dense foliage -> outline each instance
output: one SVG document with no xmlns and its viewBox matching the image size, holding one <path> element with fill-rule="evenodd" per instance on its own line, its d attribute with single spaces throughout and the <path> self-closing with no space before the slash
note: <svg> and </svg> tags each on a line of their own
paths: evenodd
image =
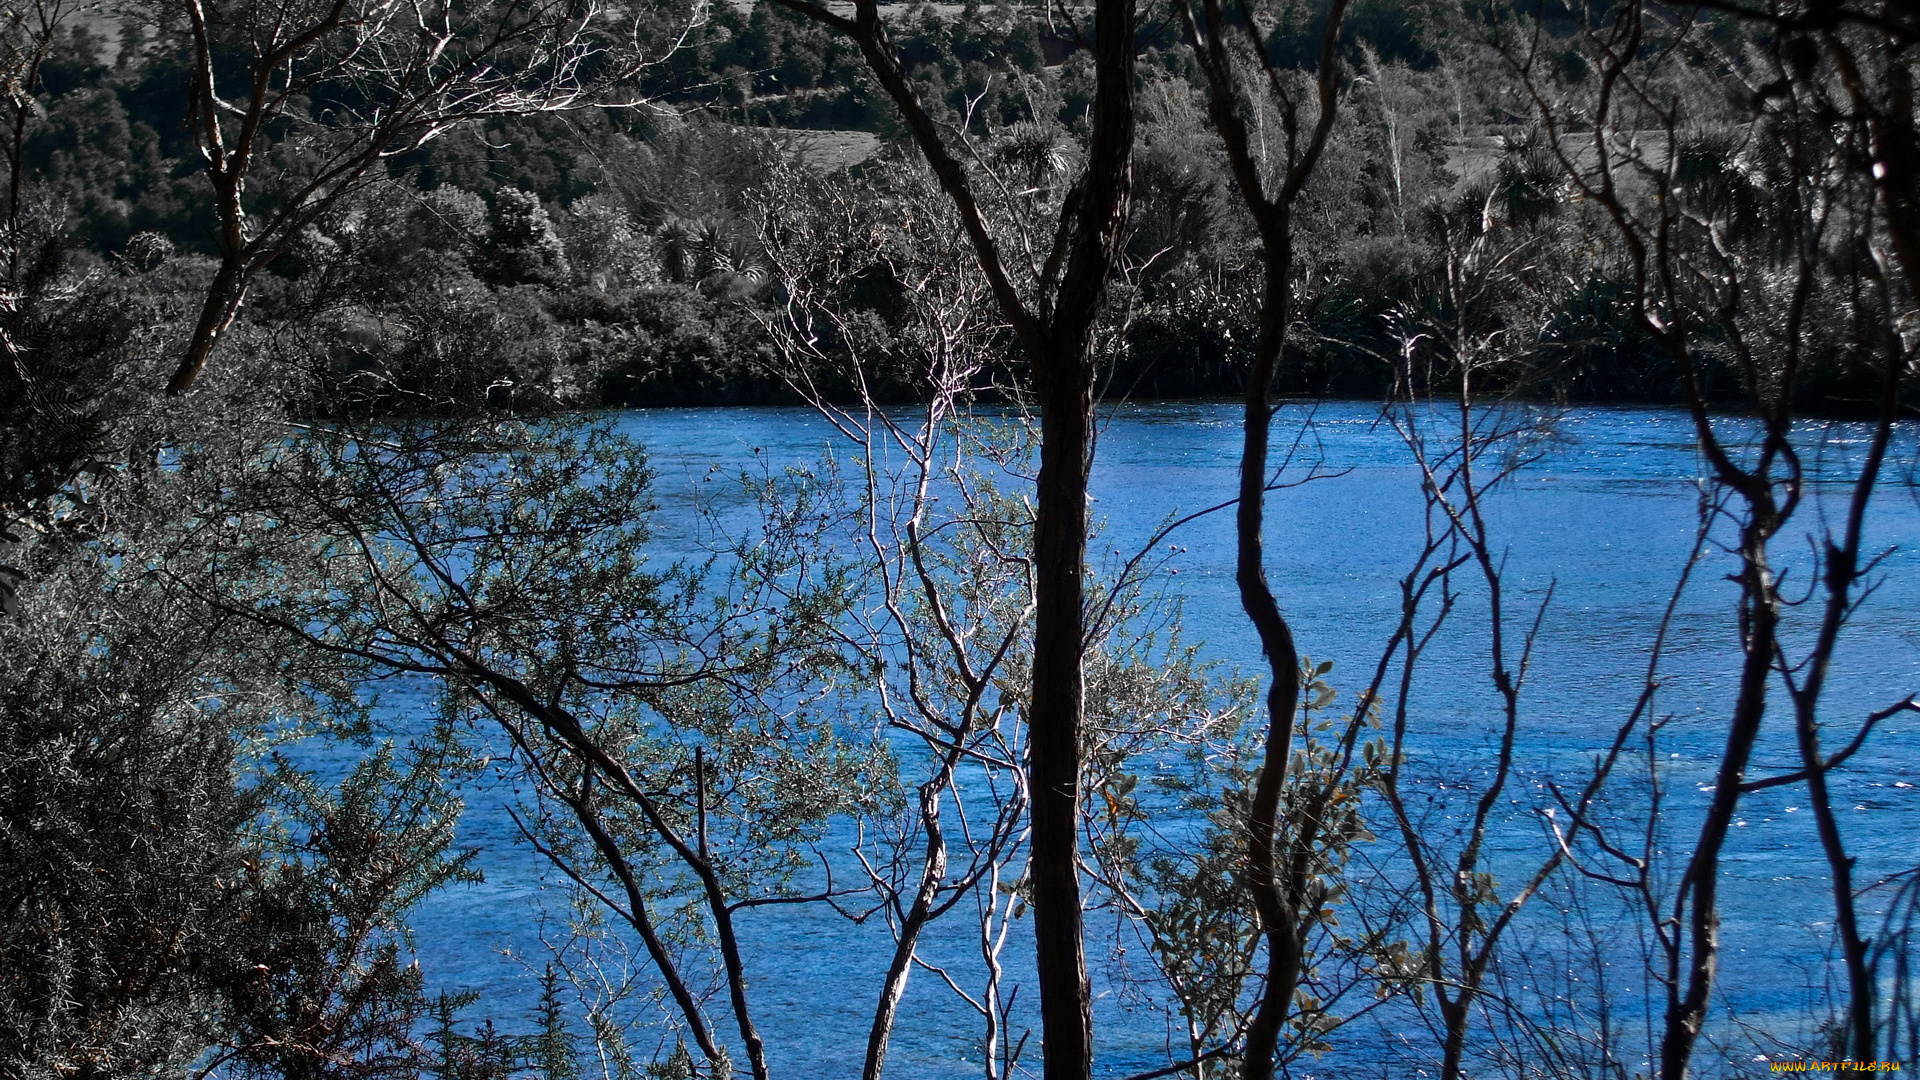
<svg viewBox="0 0 1920 1080">
<path fill-rule="evenodd" d="M 762 213 L 773 166 L 791 156 L 829 170 L 847 163 L 879 192 L 901 188 L 900 131 L 849 42 L 775 4 L 721 5 L 636 82 L 648 104 L 480 119 L 388 160 L 374 189 L 314 221 L 269 263 L 241 317 L 265 328 L 327 325 L 331 361 L 383 395 L 443 394 L 533 405 L 760 403 L 795 400 L 772 371 L 765 324 L 781 301 L 764 276 Z M 1557 166 L 1524 121 L 1526 102 L 1468 21 L 1439 9 L 1371 2 L 1348 14 L 1342 35 L 1352 68 L 1333 149 L 1302 207 L 1297 352 L 1278 389 L 1301 396 L 1375 396 L 1393 385 L 1394 324 L 1446 312 L 1447 249 L 1461 220 L 1496 198 L 1546 256 L 1525 284 L 1530 361 L 1515 386 L 1534 396 L 1580 400 L 1673 401 L 1679 388 L 1647 342 L 1622 334 L 1616 314 L 1627 286 L 1615 261 L 1587 255 L 1591 223 L 1571 210 Z M 181 44 L 129 18 L 69 20 L 51 40 L 19 132 L 24 206 L 61 220 L 70 251 L 85 264 L 176 260 L 187 276 L 218 248 L 206 184 L 179 87 L 191 62 Z M 1109 392 L 1151 397 L 1238 392 L 1250 348 L 1256 242 L 1206 125 L 1198 79 L 1172 22 L 1142 26 L 1134 208 L 1107 363 Z M 1066 167 L 1091 101 L 1085 31 L 1028 10 L 972 4 L 958 9 L 920 5 L 887 16 L 918 93 L 1014 174 Z M 1847 410 L 1858 396 L 1845 355 L 1833 352 L 1805 391 L 1822 408 Z M 1303 8 L 1271 33 L 1276 63 L 1298 66 L 1325 13 Z M 278 122 L 264 131 L 283 167 L 298 170 L 303 125 Z M 1739 112 L 1701 99 L 1726 136 Z M 889 397 L 921 395 L 896 371 Z M 271 203 L 278 180 L 263 180 L 254 197 Z"/>
</svg>

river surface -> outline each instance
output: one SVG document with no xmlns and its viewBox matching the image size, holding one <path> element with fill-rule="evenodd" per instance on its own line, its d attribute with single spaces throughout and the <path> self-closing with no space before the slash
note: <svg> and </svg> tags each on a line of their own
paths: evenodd
<svg viewBox="0 0 1920 1080">
<path fill-rule="evenodd" d="M 1653 634 L 1696 535 L 1703 467 L 1686 417 L 1657 409 L 1577 409 L 1558 418 L 1554 440 L 1487 504 L 1509 594 L 1509 634 L 1521 634 L 1546 601 L 1523 698 L 1515 797 L 1495 828 L 1495 859 L 1518 867 L 1541 853 L 1547 781 L 1577 781 L 1639 694 Z M 1325 477 L 1275 492 L 1270 501 L 1267 573 L 1306 654 L 1336 664 L 1329 680 L 1349 695 L 1372 669 L 1398 614 L 1399 581 L 1419 548 L 1420 475 L 1403 440 L 1365 404 L 1283 409 L 1275 445 L 1297 447 L 1291 479 L 1315 462 Z M 1715 1017 L 1727 1049 L 1706 1054 L 1749 1061 L 1748 1028 L 1802 1036 L 1828 1006 L 1831 902 L 1801 786 L 1760 791 L 1745 801 L 1728 855 L 1723 931 L 1727 953 Z M 501 808 L 512 792 L 482 784 L 471 791 L 461 839 L 476 848 L 488 881 L 434 896 L 415 915 L 417 949 L 432 987 L 481 991 L 470 1016 L 492 1015 L 504 1030 L 525 1030 L 547 937 L 559 935 L 567 895 L 534 853 L 517 843 Z M 855 1077 L 887 944 L 884 927 L 854 927 L 827 911 L 774 907 L 747 917 L 751 989 L 775 1077 Z M 1126 406 L 1104 413 L 1093 480 L 1098 554 L 1132 550 L 1166 519 L 1232 498 L 1240 434 L 1236 408 L 1186 403 Z M 1824 707 L 1836 731 L 1920 689 L 1920 523 L 1911 432 L 1904 432 L 1869 519 L 1867 550 L 1887 553 L 1872 577 L 1876 588 L 1848 626 Z M 1656 753 L 1673 842 L 1685 847 L 1722 743 L 1738 655 L 1729 556 L 1713 549 L 1677 606 L 1659 711 L 1672 717 Z M 664 546 L 687 542 L 696 499 L 713 499 L 709 475 L 735 475 L 757 462 L 808 463 L 836 442 L 832 430 L 805 410 L 708 409 L 628 411 L 614 421 L 650 449 Z M 1413 772 L 1438 788 L 1485 777 L 1497 723 L 1477 592 L 1468 589 L 1453 630 L 1436 640 L 1417 688 Z M 1920 863 L 1920 727 L 1909 714 L 1889 719 L 1834 784 L 1862 885 Z M 1261 657 L 1234 593 L 1231 514 L 1212 514 L 1180 529 L 1167 587 L 1184 601 L 1186 635 L 1210 658 L 1258 671 Z M 976 1023 L 949 991 L 923 972 L 912 981 L 889 1066 L 898 1077 L 977 1077 Z M 1294 1075 L 1417 1075 L 1433 1051 L 1411 1022 L 1378 1022 L 1338 1034 L 1339 1052 L 1294 1066 Z M 1100 1076 L 1120 1077 L 1165 1063 L 1166 1021 L 1129 1006 L 1097 979 Z M 1602 911 L 1594 918 L 1611 957 L 1540 976 L 1591 981 L 1606 964 L 1635 1014 L 1620 1021 L 1627 1047 L 1644 1038 L 1643 972 L 1634 922 Z M 1807 536 L 1841 511 L 1836 484 L 1819 482 L 1777 547 L 1792 581 L 1807 586 Z M 1863 428 L 1815 424 L 1805 434 L 1825 446 L 1814 476 L 1835 479 L 1858 457 Z M 392 726 L 403 732 L 427 707 L 420 694 L 387 697 Z M 1791 742 L 1765 741 L 1755 772 L 1793 769 Z M 1028 952 L 1017 943 L 1008 952 L 1014 978 L 1030 985 Z M 1865 910 L 1883 910 L 1891 888 L 1868 893 Z M 714 1001 L 715 1026 L 726 1028 L 723 1000 Z"/>
</svg>

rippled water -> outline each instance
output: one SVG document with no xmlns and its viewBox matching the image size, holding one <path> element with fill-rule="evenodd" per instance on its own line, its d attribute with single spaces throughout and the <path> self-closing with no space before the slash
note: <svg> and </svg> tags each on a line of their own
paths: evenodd
<svg viewBox="0 0 1920 1080">
<path fill-rule="evenodd" d="M 1610 736 L 1638 692 L 1654 627 L 1695 535 L 1701 470 L 1688 421 L 1678 412 L 1584 408 L 1559 419 L 1555 442 L 1488 505 L 1519 627 L 1553 589 L 1525 696 L 1518 798 L 1495 837 L 1500 859 L 1530 859 L 1542 840 L 1536 815 L 1546 778 L 1576 776 Z M 1313 460 L 1330 476 L 1275 493 L 1270 507 L 1268 574 L 1307 655 L 1336 662 L 1331 681 L 1350 692 L 1372 668 L 1397 615 L 1398 581 L 1415 553 L 1421 509 L 1417 472 L 1402 441 L 1364 404 L 1318 406 L 1291 476 Z M 1801 788 L 1785 786 L 1749 797 L 1728 855 L 1721 1004 L 1762 1025 L 1801 1025 L 1827 981 L 1827 885 Z M 881 926 L 853 927 L 826 911 L 771 909 L 748 917 L 752 993 L 776 1076 L 855 1076 L 888 939 Z M 482 989 L 482 1010 L 514 1030 L 532 1003 L 531 976 L 543 966 L 542 913 L 558 917 L 563 894 L 530 851 L 515 844 L 500 805 L 511 791 L 475 790 L 462 838 L 479 849 L 488 881 L 433 898 L 416 918 L 418 950 L 434 986 Z M 1132 549 L 1167 517 L 1232 498 L 1239 441 L 1237 410 L 1220 404 L 1175 404 L 1120 407 L 1102 426 L 1093 484 L 1103 549 Z M 1909 431 L 1874 507 L 1867 548 L 1890 551 L 1876 575 L 1877 588 L 1849 627 L 1825 703 L 1837 726 L 1920 689 L 1920 536 Z M 1676 841 L 1684 841 L 1722 741 L 1737 656 L 1728 557 L 1712 554 L 1681 603 L 1666 664 L 1663 711 L 1673 713 L 1660 765 Z M 618 415 L 619 426 L 649 447 L 658 476 L 663 543 L 673 543 L 711 466 L 811 461 L 833 440 L 831 430 L 805 410 L 645 410 Z M 1486 771 L 1496 715 L 1475 611 L 1465 612 L 1456 633 L 1435 643 L 1417 699 L 1416 769 L 1427 783 L 1471 782 Z M 1895 717 L 1835 783 L 1863 884 L 1920 862 L 1920 767 L 1913 719 Z M 1255 670 L 1261 658 L 1233 591 L 1231 516 L 1217 513 L 1182 529 L 1171 588 L 1185 600 L 1187 633 L 1210 657 Z M 913 981 L 889 1068 L 899 1077 L 972 1076 L 973 1023 L 947 990 L 923 975 Z M 1126 1011 L 1112 996 L 1101 1001 L 1097 1036 L 1103 1075 L 1120 1076 L 1161 1063 L 1162 1021 Z M 1808 561 L 1804 536 L 1837 510 L 1837 487 L 1820 483 L 1777 549 L 1804 586 Z M 1845 424 L 1808 426 L 1826 445 L 1826 472 L 1839 475 L 1863 432 Z M 1361 1061 L 1415 1060 L 1425 1051 L 1355 1029 L 1348 1044 Z M 1617 924 L 1616 982 L 1639 986 L 1628 924 Z M 1762 747 L 1757 768 L 1792 768 L 1792 744 L 1776 738 Z M 1310 410 L 1290 407 L 1276 423 L 1276 444 L 1292 444 Z M 392 723 L 403 730 L 422 698 L 389 694 Z M 960 945 L 937 937 L 928 946 L 935 956 Z"/>
</svg>

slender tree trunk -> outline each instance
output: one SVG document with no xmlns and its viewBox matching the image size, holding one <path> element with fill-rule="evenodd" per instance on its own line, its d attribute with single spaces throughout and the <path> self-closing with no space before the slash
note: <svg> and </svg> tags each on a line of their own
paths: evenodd
<svg viewBox="0 0 1920 1080">
<path fill-rule="evenodd" d="M 744 966 L 730 906 L 720 877 L 704 853 L 704 839 L 696 836 L 697 850 L 671 826 L 651 797 L 640 787 L 626 767 L 593 740 L 570 712 L 542 700 L 517 678 L 484 665 L 458 649 L 448 649 L 447 655 L 466 677 L 490 687 L 540 721 L 549 733 L 598 769 L 610 788 L 638 806 L 651 829 L 700 880 L 722 957 L 731 1006 L 754 1080 L 768 1080 L 763 1041 L 752 1018 L 746 994 Z"/>
<path fill-rule="evenodd" d="M 1058 293 L 1053 300 L 1046 352 L 1031 356 L 1041 411 L 1042 440 L 1034 525 L 1035 627 L 1029 730 L 1031 880 L 1046 1080 L 1090 1080 L 1092 1069 L 1091 991 L 1086 969 L 1077 847 L 1084 681 L 1087 489 L 1092 457 L 1093 353 L 1095 328 L 1127 217 L 1134 136 L 1134 0 L 1100 0 L 1096 7 L 1095 96 L 1087 164 L 1074 206 L 1074 231 Z"/>
<path fill-rule="evenodd" d="M 1847 1051 L 1856 1060 L 1872 1059 L 1877 1004 L 1874 971 L 1868 957 L 1869 944 L 1859 933 L 1852 874 L 1855 859 L 1847 853 L 1829 798 L 1816 708 L 1834 641 L 1850 607 L 1852 586 L 1859 576 L 1861 530 L 1896 415 L 1905 371 L 1898 341 L 1889 341 L 1874 443 L 1856 485 L 1843 543 L 1827 550 L 1829 600 L 1822 634 L 1807 681 L 1798 697 L 1800 749 L 1808 777 L 1810 797 L 1829 867 L 1850 992 Z M 1855 106 L 1866 120 L 1875 186 L 1894 263 L 1913 296 L 1920 296 L 1920 143 L 1916 136 L 1912 68 L 1888 51 L 1884 100 L 1876 102 L 1866 86 L 1852 51 L 1831 31 L 1825 37 Z"/>
<path fill-rule="evenodd" d="M 1456 1080 L 1460 1077 L 1461 1063 L 1463 1059 L 1471 998 L 1468 993 L 1463 992 L 1454 997 L 1439 999 L 1440 1010 L 1445 1028 L 1441 1074 L 1443 1080 Z"/>
<path fill-rule="evenodd" d="M 212 352 L 237 316 L 245 297 L 246 281 L 243 260 L 237 255 L 230 254 L 224 257 L 206 296 L 199 319 L 181 361 L 169 383 L 168 394 L 176 396 L 185 393 L 199 376 Z"/>
<path fill-rule="evenodd" d="M 769 1074 L 763 1039 L 753 1021 L 747 996 L 744 963 L 733 920 L 733 911 L 728 902 L 717 875 L 710 864 L 703 857 L 696 869 L 702 879 L 726 974 L 730 1003 L 735 1014 L 737 1028 L 747 1055 L 752 1080 L 768 1080 Z"/>
<path fill-rule="evenodd" d="M 1848 985 L 1848 1003 L 1843 1047 L 1845 1056 L 1860 1062 L 1872 1059 L 1877 998 L 1867 940 L 1860 934 L 1852 871 L 1857 858 L 1848 853 L 1830 799 L 1819 736 L 1819 724 L 1810 711 L 1818 696 L 1809 699 L 1809 709 L 1797 725 L 1799 745 L 1807 770 L 1808 796 L 1831 877 L 1830 885 L 1835 907 L 1835 929 L 1839 938 Z"/>
<path fill-rule="evenodd" d="M 920 813 L 928 837 L 920 881 L 911 904 L 901 920 L 899 936 L 871 1026 L 862 1076 L 864 1080 L 881 1080 L 890 1039 L 909 978 L 918 941 L 930 917 L 931 909 L 947 867 L 947 849 L 940 823 L 939 802 L 947 774 L 943 772 L 937 781 L 925 785 L 922 790 Z"/>
<path fill-rule="evenodd" d="M 1031 875 L 1046 1080 L 1086 1080 L 1091 1074 L 1091 997 L 1085 961 L 1077 851 L 1081 732 L 1084 692 L 1082 672 L 1086 495 L 1091 450 L 1091 375 L 1088 359 L 1077 357 L 1052 372 L 1042 385 L 1042 441 L 1034 534 L 1035 628 L 1029 727 Z"/>
<path fill-rule="evenodd" d="M 1267 984 L 1247 1033 L 1243 1075 L 1250 1080 L 1271 1080 L 1280 1032 L 1293 1003 L 1302 955 L 1296 915 L 1283 900 L 1274 867 L 1279 801 L 1289 761 L 1300 694 L 1299 657 L 1289 625 L 1281 613 L 1264 573 L 1264 499 L 1273 408 L 1270 397 L 1289 315 L 1291 248 L 1284 238 L 1268 254 L 1258 347 L 1243 403 L 1243 439 L 1236 518 L 1237 540 L 1236 578 L 1242 606 L 1255 627 L 1269 667 L 1267 705 L 1269 724 L 1262 765 L 1254 791 L 1248 818 L 1248 882 L 1268 945 Z"/>
<path fill-rule="evenodd" d="M 1662 1080 L 1684 1080 L 1703 1026 L 1715 976 L 1720 944 L 1717 899 L 1721 855 L 1741 796 L 1746 770 L 1764 718 L 1779 613 L 1765 546 L 1775 526 L 1770 513 L 1762 512 L 1743 529 L 1742 556 L 1745 566 L 1740 580 L 1745 594 L 1745 655 L 1733 715 L 1708 810 L 1682 880 L 1674 920 L 1685 919 L 1686 973 L 1670 968 L 1666 1016 L 1660 1051 Z M 1680 943 L 1676 940 L 1674 956 L 1678 962 Z"/>
<path fill-rule="evenodd" d="M 1809 803 L 1829 868 L 1835 916 L 1849 988 L 1845 1055 L 1859 1061 L 1872 1059 L 1878 995 L 1868 940 L 1861 934 L 1853 874 L 1856 859 L 1847 850 L 1827 785 L 1828 760 L 1822 747 L 1819 702 L 1841 631 L 1854 605 L 1853 587 L 1860 577 L 1860 557 L 1865 519 L 1894 429 L 1906 359 L 1897 341 L 1888 341 L 1873 439 L 1853 488 L 1843 533 L 1837 545 L 1829 538 L 1826 548 L 1825 586 L 1827 591 L 1820 632 L 1807 662 L 1805 679 L 1797 688 L 1788 683 L 1795 708 L 1798 743 L 1808 785 Z"/>
<path fill-rule="evenodd" d="M 1300 910 L 1317 823 L 1304 821 L 1299 834 L 1286 839 L 1292 854 L 1284 889 L 1276 871 L 1279 805 L 1290 759 L 1301 690 L 1297 647 L 1264 573 L 1264 502 L 1274 408 L 1270 398 L 1291 317 L 1292 206 L 1312 175 L 1337 115 L 1337 42 L 1346 0 L 1332 0 L 1321 42 L 1317 77 L 1318 111 L 1303 147 L 1292 142 L 1299 120 L 1292 101 L 1283 102 L 1283 122 L 1289 133 L 1289 160 L 1276 192 L 1269 196 L 1265 166 L 1252 149 L 1235 63 L 1226 39 L 1229 24 L 1218 0 L 1202 0 L 1197 9 L 1190 2 L 1179 8 L 1209 83 L 1209 114 L 1225 148 L 1238 193 L 1260 229 L 1264 269 L 1258 340 L 1243 402 L 1243 438 L 1236 517 L 1236 580 L 1242 606 L 1254 626 L 1269 667 L 1267 739 L 1249 810 L 1247 845 L 1248 885 L 1267 944 L 1267 980 L 1247 1031 L 1242 1067 L 1247 1080 L 1271 1080 L 1281 1032 L 1292 1009 L 1303 963 L 1305 938 Z"/>
<path fill-rule="evenodd" d="M 1027 712 L 1030 799 L 1030 876 L 1043 1039 L 1044 1075 L 1048 1080 L 1090 1080 L 1092 1064 L 1091 996 L 1085 961 L 1077 848 L 1082 723 L 1087 482 L 1092 459 L 1093 334 L 1128 216 L 1134 135 L 1135 0 L 1094 0 L 1095 89 L 1086 164 L 1062 214 L 1061 228 L 1028 304 L 1003 261 L 996 239 L 977 200 L 966 167 L 948 151 L 937 124 L 920 102 L 872 0 L 856 0 L 852 19 L 811 0 L 777 0 L 783 5 L 847 35 L 858 44 L 869 68 L 902 113 L 914 141 L 956 209 L 983 271 L 1031 366 L 1040 411 L 1042 436 L 1033 541 L 1034 633 L 1032 680 Z"/>
<path fill-rule="evenodd" d="M 599 852 L 620 882 L 628 900 L 627 920 L 642 940 L 650 958 L 661 975 L 697 1046 L 709 1062 L 717 1060 L 719 1052 L 694 996 L 685 983 L 665 943 L 660 939 L 647 910 L 645 893 L 617 841 L 607 830 L 597 811 L 590 803 L 590 787 L 585 784 L 577 801 L 564 795 Z"/>
</svg>

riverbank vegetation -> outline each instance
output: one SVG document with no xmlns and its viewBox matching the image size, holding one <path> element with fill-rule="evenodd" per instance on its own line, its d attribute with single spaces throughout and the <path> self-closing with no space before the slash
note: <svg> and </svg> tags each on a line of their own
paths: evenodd
<svg viewBox="0 0 1920 1080">
<path fill-rule="evenodd" d="M 1920 27 L 1909 4 L 1094 3 L 1089 6 L 760 4 L 160 3 L 111 11 L 33 0 L 4 16 L 6 190 L 0 345 L 0 1066 L 20 1077 L 771 1077 L 779 1057 L 756 1022 L 755 975 L 776 962 L 741 925 L 801 908 L 888 930 L 861 1015 L 865 1080 L 885 1076 L 913 990 L 965 1002 L 972 1067 L 990 1078 L 1102 1076 L 1096 987 L 1169 1032 L 1149 1076 L 1297 1076 L 1322 1054 L 1390 1076 L 1735 1076 L 1782 1057 L 1912 1060 L 1918 1051 L 1912 854 L 1863 853 L 1850 835 L 1848 763 L 1906 735 L 1915 686 L 1834 701 L 1854 618 L 1891 570 L 1872 525 L 1909 474 L 1920 273 Z M 1554 593 L 1513 584 L 1493 499 L 1544 452 L 1560 406 L 1600 401 L 1668 403 L 1689 418 L 1699 461 L 1699 520 L 1665 615 L 1614 644 L 1630 706 L 1573 755 L 1536 744 L 1536 645 Z M 1100 401 L 1231 394 L 1243 408 L 1235 520 L 1235 591 L 1260 647 L 1235 670 L 1202 658 L 1165 574 L 1186 518 L 1105 559 L 1087 509 Z M 1376 399 L 1423 507 L 1395 577 L 1400 603 L 1369 670 L 1331 674 L 1266 557 L 1289 538 L 1285 490 L 1318 477 L 1283 400 Z M 463 784 L 489 769 L 513 785 L 512 827 L 572 891 L 532 1021 L 497 1027 L 485 998 L 434 994 L 406 927 L 421 900 L 475 876 L 456 840 Z M 1799 791 L 1827 879 L 1825 984 L 1791 1015 L 1721 1016 L 1723 881 L 1742 802 L 1777 787 Z M 662 554 L 657 476 L 602 406 L 805 404 L 830 425 L 829 453 L 745 474 L 689 553 Z M 1733 677 L 1711 687 L 1669 685 L 1675 611 L 1712 597 Z M 1713 717 L 1714 765 L 1675 790 L 1671 695 Z M 933 939 L 969 942 L 967 967 L 931 963 Z"/>
</svg>

